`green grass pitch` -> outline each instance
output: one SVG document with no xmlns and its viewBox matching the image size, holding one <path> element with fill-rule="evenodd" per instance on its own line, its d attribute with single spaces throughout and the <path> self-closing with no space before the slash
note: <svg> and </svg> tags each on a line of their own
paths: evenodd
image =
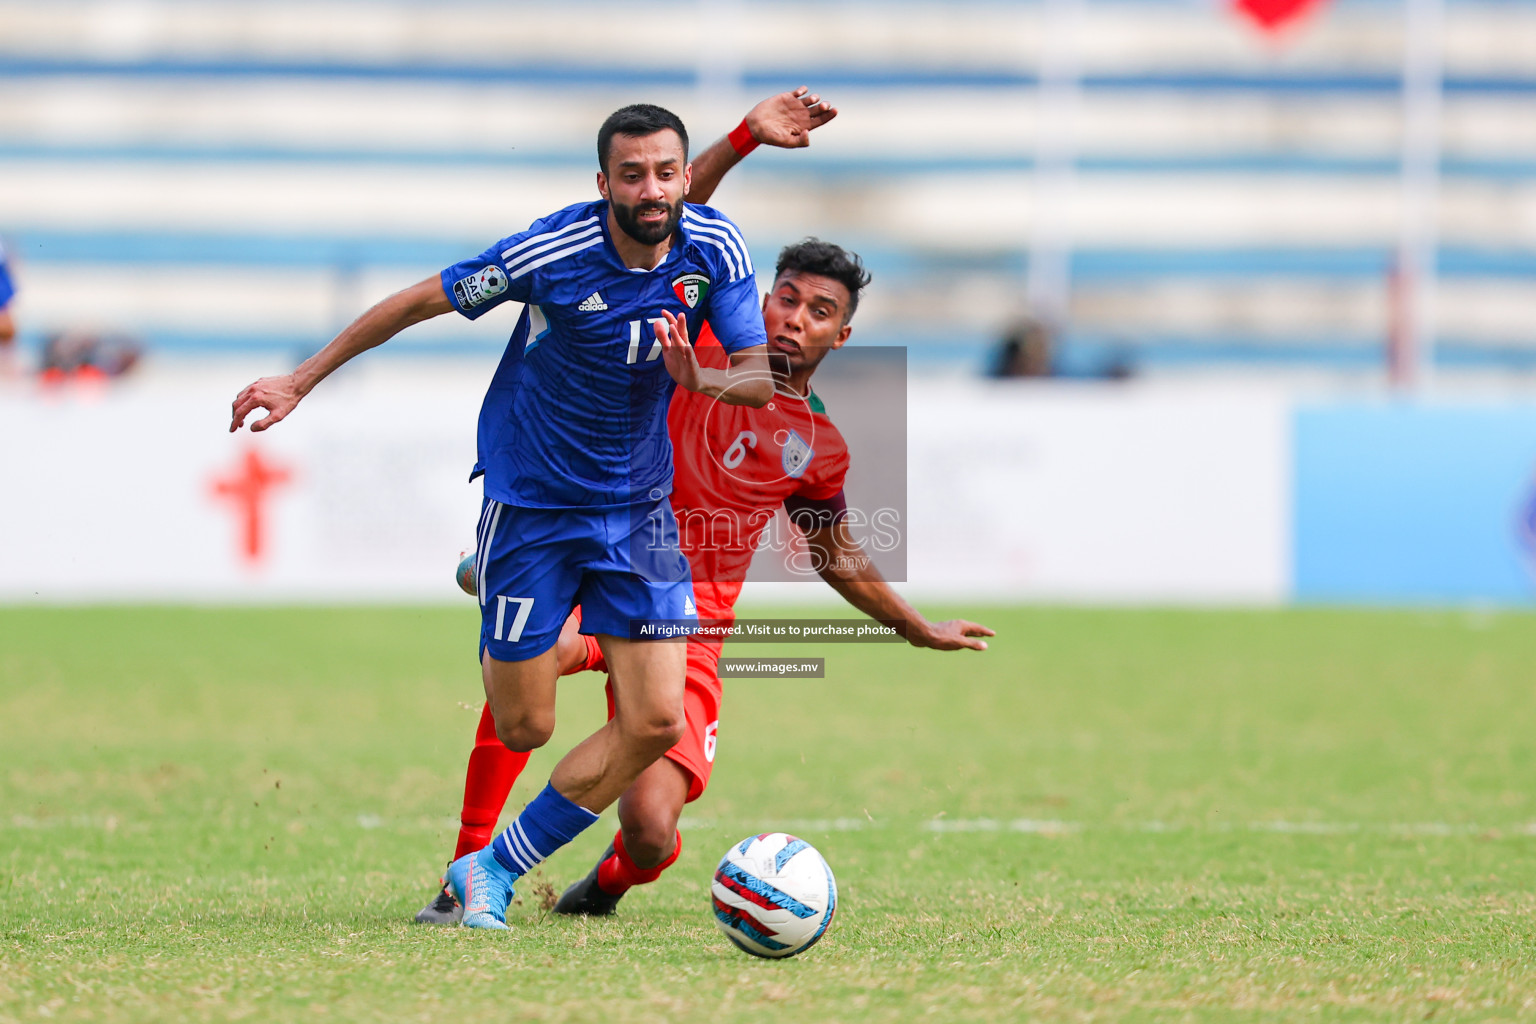
<svg viewBox="0 0 1536 1024">
<path fill-rule="evenodd" d="M 1000 631 L 988 654 L 939 654 L 876 644 L 736 652 L 825 655 L 827 680 L 731 682 L 712 789 L 688 810 L 683 857 L 660 883 L 632 894 L 613 921 L 558 920 L 541 911 L 538 890 L 582 875 L 611 833 L 611 813 L 525 887 L 506 934 L 412 926 L 451 845 L 462 767 L 480 701 L 470 609 L 0 609 L 0 613 L 0 1021 L 261 1020 L 791 1020 L 1463 1020 L 1536 1018 L 1536 620 L 1529 615 L 1447 612 L 962 609 Z M 707 879 L 724 847 L 748 833 L 793 830 L 821 848 L 840 880 L 839 919 L 820 946 L 788 962 L 753 961 L 726 944 L 706 911 Z M 543 782 L 557 754 L 594 726 L 603 708 L 598 676 L 565 680 L 558 733 L 512 794 L 514 810 Z"/>
</svg>

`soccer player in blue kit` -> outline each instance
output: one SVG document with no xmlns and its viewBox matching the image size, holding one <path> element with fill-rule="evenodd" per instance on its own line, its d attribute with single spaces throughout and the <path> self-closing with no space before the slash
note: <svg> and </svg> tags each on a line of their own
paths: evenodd
<svg viewBox="0 0 1536 1024">
<path fill-rule="evenodd" d="M 696 618 L 691 582 L 668 499 L 673 465 L 666 413 L 675 384 L 728 404 L 762 407 L 774 393 L 752 265 L 739 229 L 712 208 L 684 204 L 691 174 L 686 129 L 672 112 L 642 103 L 610 115 L 598 134 L 600 200 L 573 205 L 369 309 L 291 374 L 260 379 L 236 396 L 230 430 L 237 431 L 257 408 L 268 410 L 250 429 L 265 430 L 285 418 L 319 381 L 351 358 L 419 322 L 454 310 L 473 320 L 507 299 L 526 303 L 485 399 L 479 420 L 477 475 L 484 473 L 485 499 L 477 538 L 482 678 L 499 739 L 511 750 L 531 750 L 546 743 L 554 728 L 558 635 L 573 606 L 583 606 L 583 632 L 596 634 L 611 672 L 617 714 L 557 763 L 548 784 L 492 844 L 451 864 L 448 879 L 465 910 L 463 925 L 502 929 L 515 880 L 582 831 L 683 734 L 686 644 L 633 640 L 639 622 L 688 623 Z M 706 320 L 730 357 L 730 368 L 701 368 L 690 344 Z"/>
</svg>

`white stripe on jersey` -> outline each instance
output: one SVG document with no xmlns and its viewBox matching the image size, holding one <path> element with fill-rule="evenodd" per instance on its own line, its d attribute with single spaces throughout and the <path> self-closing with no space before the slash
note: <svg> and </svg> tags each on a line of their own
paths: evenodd
<svg viewBox="0 0 1536 1024">
<path fill-rule="evenodd" d="M 496 503 L 493 499 L 485 504 L 480 522 L 477 528 L 474 571 L 477 589 L 477 597 L 482 606 L 485 598 L 484 592 L 483 577 L 481 566 L 487 550 L 487 544 L 485 538 L 486 526 L 492 515 Z"/>
<path fill-rule="evenodd" d="M 692 221 L 696 223 L 724 230 L 732 237 L 744 254 L 748 250 L 744 239 L 734 224 L 728 220 L 721 218 L 710 218 L 698 213 L 696 208 L 685 207 L 684 215 Z"/>
<path fill-rule="evenodd" d="M 730 275 L 729 280 L 733 281 L 738 280 L 745 276 L 739 269 L 735 255 L 726 242 L 714 237 L 704 234 L 696 229 L 693 236 L 698 243 L 712 245 L 723 252 Z"/>
<path fill-rule="evenodd" d="M 518 268 L 526 265 L 529 260 L 550 250 L 564 246 L 589 237 L 600 236 L 601 228 L 595 224 L 583 231 L 568 234 L 543 243 L 537 247 L 524 251 L 514 258 L 504 261 L 510 275 L 519 277 L 521 272 Z"/>
<path fill-rule="evenodd" d="M 730 280 L 737 280 L 752 274 L 752 268 L 750 260 L 746 253 L 725 230 L 690 221 L 690 229 L 702 241 L 706 241 L 720 249 L 726 256 L 731 272 Z"/>
<path fill-rule="evenodd" d="M 562 249 L 531 262 L 522 264 L 517 271 L 508 270 L 509 278 L 518 278 L 539 267 L 577 252 L 599 245 L 603 242 L 603 238 L 600 234 L 594 237 L 567 248 Z"/>
<path fill-rule="evenodd" d="M 744 239 L 734 225 L 724 219 L 707 218 L 686 207 L 683 216 L 695 230 L 725 238 L 739 258 L 738 262 L 743 269 L 741 277 L 754 273 L 747 246 Z"/>
<path fill-rule="evenodd" d="M 493 500 L 489 510 L 491 514 L 484 529 L 483 539 L 480 546 L 477 573 L 477 586 L 479 603 L 483 606 L 486 600 L 485 583 L 485 575 L 489 557 L 491 544 L 494 538 L 503 506 L 501 503 Z"/>
<path fill-rule="evenodd" d="M 529 247 L 551 239 L 569 234 L 580 229 L 584 229 L 597 224 L 599 218 L 595 215 L 588 219 L 568 225 L 566 227 L 532 236 L 515 246 L 503 251 L 501 255 L 504 260 L 512 257 L 516 254 Z"/>
</svg>

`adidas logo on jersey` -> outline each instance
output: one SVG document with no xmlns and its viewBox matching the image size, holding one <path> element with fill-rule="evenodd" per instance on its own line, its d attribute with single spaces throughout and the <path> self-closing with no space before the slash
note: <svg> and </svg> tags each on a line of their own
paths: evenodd
<svg viewBox="0 0 1536 1024">
<path fill-rule="evenodd" d="M 578 311 L 605 311 L 609 308 L 606 302 L 602 298 L 599 292 L 595 292 L 580 303 L 577 307 Z"/>
<path fill-rule="evenodd" d="M 696 615 L 696 607 L 692 598 L 685 595 L 685 600 L 684 611 L 685 615 Z"/>
</svg>

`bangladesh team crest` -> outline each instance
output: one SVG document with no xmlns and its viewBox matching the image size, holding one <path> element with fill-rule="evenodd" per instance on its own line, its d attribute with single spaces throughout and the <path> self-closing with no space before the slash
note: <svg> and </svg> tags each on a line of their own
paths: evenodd
<svg viewBox="0 0 1536 1024">
<path fill-rule="evenodd" d="M 814 455 L 814 451 L 806 441 L 792 429 L 782 449 L 782 465 L 785 473 L 792 478 L 800 478 L 808 467 Z"/>
<path fill-rule="evenodd" d="M 706 297 L 710 286 L 709 277 L 701 274 L 691 273 L 682 275 L 672 281 L 672 287 L 679 298 L 690 309 L 696 308 Z"/>
</svg>

